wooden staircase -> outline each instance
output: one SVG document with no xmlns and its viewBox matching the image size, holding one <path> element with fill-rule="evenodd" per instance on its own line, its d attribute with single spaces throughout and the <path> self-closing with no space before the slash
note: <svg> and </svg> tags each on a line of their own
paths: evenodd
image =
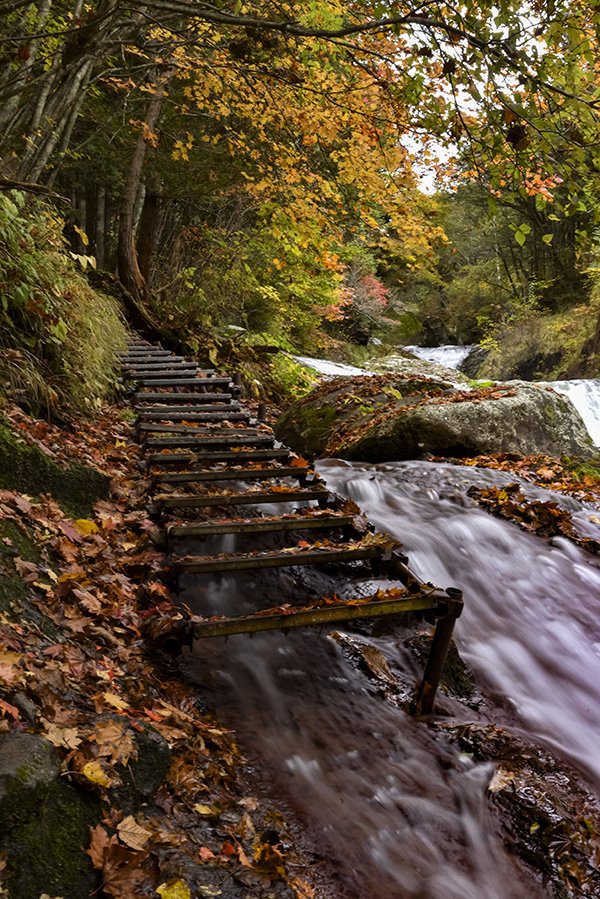
<svg viewBox="0 0 600 899">
<path fill-rule="evenodd" d="M 423 615 L 436 626 L 425 673 L 414 698 L 413 711 L 421 715 L 430 713 L 455 622 L 462 610 L 462 592 L 454 589 L 441 590 L 419 580 L 410 569 L 397 541 L 376 532 L 355 504 L 331 492 L 309 463 L 278 442 L 272 429 L 240 404 L 241 379 L 220 375 L 134 335 L 120 358 L 123 383 L 136 411 L 135 435 L 142 447 L 150 495 L 149 512 L 160 521 L 169 560 L 168 573 L 176 588 L 182 578 L 192 578 L 196 605 L 202 607 L 205 579 L 242 571 L 312 567 L 335 575 L 347 585 L 356 582 L 356 596 L 344 601 L 335 596 L 297 602 L 297 597 L 279 596 L 273 606 L 233 615 L 190 614 L 186 626 L 195 639 L 278 629 L 283 630 L 388 615 Z M 216 554 L 203 550 L 206 540 L 232 534 L 239 540 L 253 539 L 252 549 Z M 366 596 L 357 584 L 367 576 L 373 590 Z"/>
</svg>

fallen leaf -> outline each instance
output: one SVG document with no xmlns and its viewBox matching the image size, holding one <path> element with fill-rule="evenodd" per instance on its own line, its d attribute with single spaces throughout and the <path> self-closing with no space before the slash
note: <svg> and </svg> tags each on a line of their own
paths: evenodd
<svg viewBox="0 0 600 899">
<path fill-rule="evenodd" d="M 157 894 L 161 896 L 164 899 L 191 899 L 191 893 L 186 883 L 181 880 L 170 881 L 170 882 L 161 884 L 156 890 Z"/>
<path fill-rule="evenodd" d="M 508 786 L 513 783 L 515 774 L 513 772 L 500 766 L 495 772 L 488 786 L 488 791 L 494 793 L 500 792 Z"/>
<path fill-rule="evenodd" d="M 78 519 L 74 521 L 74 526 L 77 532 L 83 536 L 90 536 L 88 535 L 99 533 L 99 529 L 96 523 L 90 519 Z"/>
<path fill-rule="evenodd" d="M 139 850 L 143 850 L 152 836 L 152 832 L 145 829 L 137 823 L 132 815 L 129 815 L 117 825 L 117 832 L 121 841 L 127 846 L 132 849 Z"/>
<path fill-rule="evenodd" d="M 205 816 L 214 816 L 219 814 L 217 810 L 207 805 L 201 804 L 195 804 L 193 808 L 199 814 Z"/>
<path fill-rule="evenodd" d="M 214 853 L 207 847 L 201 847 L 198 852 L 199 857 L 203 861 L 208 861 L 216 857 Z"/>
<path fill-rule="evenodd" d="M 89 781 L 104 788 L 108 788 L 112 786 L 113 782 L 103 768 L 100 762 L 96 760 L 93 760 L 86 763 L 82 768 L 82 772 Z"/>
<path fill-rule="evenodd" d="M 74 749 L 78 747 L 82 741 L 78 734 L 78 729 L 73 727 L 62 728 L 53 723 L 45 722 L 46 728 L 43 736 L 55 746 L 70 749 Z"/>
</svg>

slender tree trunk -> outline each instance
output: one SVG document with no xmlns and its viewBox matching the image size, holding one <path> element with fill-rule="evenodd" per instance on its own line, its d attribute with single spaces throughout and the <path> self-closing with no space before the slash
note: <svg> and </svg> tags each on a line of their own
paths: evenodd
<svg viewBox="0 0 600 899">
<path fill-rule="evenodd" d="M 159 223 L 160 205 L 160 182 L 155 173 L 148 173 L 145 195 L 138 231 L 138 248 L 139 266 L 145 281 L 149 282 L 151 276 L 153 259 L 156 243 Z"/>
<path fill-rule="evenodd" d="M 173 76 L 173 70 L 169 71 L 156 81 L 155 88 L 149 104 L 145 122 L 136 144 L 129 169 L 125 186 L 119 221 L 118 248 L 118 270 L 120 279 L 127 292 L 136 300 L 143 297 L 147 285 L 139 264 L 135 236 L 135 215 L 136 203 L 139 196 L 144 161 L 149 140 L 154 134 L 160 115 L 161 108 L 167 87 Z"/>
<path fill-rule="evenodd" d="M 95 253 L 97 268 L 103 270 L 105 258 L 105 238 L 106 216 L 106 192 L 104 184 L 99 184 L 97 188 L 96 203 L 95 238 Z"/>
</svg>

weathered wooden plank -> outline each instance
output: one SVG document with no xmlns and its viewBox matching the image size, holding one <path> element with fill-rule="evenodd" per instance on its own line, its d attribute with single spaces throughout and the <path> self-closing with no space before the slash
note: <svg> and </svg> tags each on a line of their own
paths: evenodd
<svg viewBox="0 0 600 899">
<path fill-rule="evenodd" d="M 149 369 L 142 370 L 124 369 L 123 378 L 135 381 L 144 381 L 148 379 L 158 378 L 171 380 L 192 377 L 199 373 L 197 368 L 190 367 L 169 369 L 165 368 L 157 371 L 147 370 Z"/>
<path fill-rule="evenodd" d="M 138 414 L 138 420 L 141 428 L 142 422 L 155 421 L 178 422 L 190 421 L 191 422 L 205 422 L 203 423 L 228 421 L 235 422 L 250 421 L 250 414 L 247 412 L 198 412 L 194 411 L 182 412 L 177 411 L 156 413 L 156 412 L 143 411 Z M 173 407 L 177 409 L 180 407 Z"/>
<path fill-rule="evenodd" d="M 191 425 L 166 423 L 162 424 L 151 422 L 143 422 L 138 425 L 138 431 L 141 433 L 151 433 L 180 434 L 195 437 L 206 437 L 213 436 L 217 437 L 240 436 L 250 436 L 254 437 L 265 433 L 261 429 L 249 427 L 225 429 L 220 430 L 217 428 L 209 429 Z M 268 434 L 264 436 L 272 436 Z"/>
<path fill-rule="evenodd" d="M 185 472 L 181 473 L 166 473 L 155 477 L 156 483 L 185 483 L 208 482 L 227 480 L 261 480 L 288 477 L 303 479 L 313 470 L 308 467 L 283 466 L 277 467 L 273 466 L 266 468 L 247 468 L 239 467 L 223 469 Z"/>
<path fill-rule="evenodd" d="M 178 437 L 153 437 L 146 440 L 144 445 L 149 448 L 166 447 L 199 447 L 219 445 L 226 446 L 265 446 L 274 444 L 274 436 L 236 437 L 189 437 L 182 436 Z"/>
<path fill-rule="evenodd" d="M 187 464 L 196 463 L 236 462 L 270 460 L 287 460 L 293 456 L 292 451 L 284 447 L 277 449 L 269 449 L 218 451 L 210 451 L 195 453 L 191 452 L 183 453 L 160 453 L 152 454 L 146 457 L 146 462 L 151 465 Z"/>
<path fill-rule="evenodd" d="M 230 378 L 226 377 L 208 377 L 190 378 L 180 377 L 166 378 L 144 377 L 136 380 L 143 386 L 148 387 L 194 387 L 199 389 L 203 389 L 207 387 L 213 390 L 218 387 L 229 387 L 232 383 Z"/>
<path fill-rule="evenodd" d="M 158 416 L 169 416 L 170 421 L 172 416 L 185 416 L 185 413 L 219 415 L 225 419 L 231 414 L 238 414 L 249 415 L 248 411 L 240 412 L 242 406 L 237 402 L 231 402 L 229 403 L 200 403 L 193 405 L 180 405 L 176 404 L 168 405 L 160 405 L 160 404 L 144 406 L 138 405 L 134 407 L 134 411 L 148 420 L 159 420 Z"/>
<path fill-rule="evenodd" d="M 209 393 L 173 392 L 174 393 L 158 392 L 143 392 L 141 391 L 136 393 L 135 398 L 136 403 L 146 402 L 151 403 L 157 402 L 163 404 L 177 404 L 182 402 L 207 404 L 214 402 L 220 404 L 225 404 L 227 400 L 232 398 L 232 394 L 227 392 Z"/>
<path fill-rule="evenodd" d="M 437 611 L 444 608 L 445 594 L 441 591 L 432 591 L 431 593 L 417 596 L 408 593 L 405 597 L 390 599 L 380 599 L 352 605 L 348 603 L 318 607 L 299 608 L 289 613 L 242 615 L 217 619 L 192 617 L 190 624 L 196 638 L 214 637 L 273 630 L 289 630 L 295 628 L 397 614 L 411 614 L 428 611 Z"/>
<path fill-rule="evenodd" d="M 286 517 L 253 518 L 243 521 L 215 521 L 204 523 L 195 523 L 176 525 L 167 525 L 166 531 L 170 537 L 188 537 L 261 532 L 300 531 L 308 529 L 328 529 L 351 526 L 355 517 L 351 515 L 324 515 L 312 517 L 305 515 Z"/>
<path fill-rule="evenodd" d="M 271 492 L 250 492 L 238 494 L 222 494 L 202 496 L 161 494 L 155 497 L 155 502 L 165 509 L 198 508 L 262 504 L 307 501 L 317 500 L 325 502 L 331 498 L 332 493 L 321 487 Z"/>
<path fill-rule="evenodd" d="M 243 554 L 232 555 L 226 558 L 204 557 L 172 559 L 172 566 L 183 574 L 221 572 L 284 567 L 312 566 L 355 561 L 381 559 L 385 552 L 384 548 L 377 546 L 364 547 L 358 546 L 354 548 L 313 550 L 308 550 L 292 553 L 284 553 L 280 551 L 266 552 L 259 555 Z"/>
</svg>

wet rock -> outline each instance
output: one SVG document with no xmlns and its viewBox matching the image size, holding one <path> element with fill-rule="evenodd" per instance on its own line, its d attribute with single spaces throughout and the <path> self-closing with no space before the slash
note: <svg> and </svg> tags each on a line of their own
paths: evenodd
<svg viewBox="0 0 600 899">
<path fill-rule="evenodd" d="M 171 762 L 171 752 L 168 742 L 157 732 L 149 728 L 140 733 L 136 733 L 134 737 L 137 750 L 137 757 L 132 757 L 126 766 L 117 766 L 116 770 L 121 780 L 121 784 L 113 789 L 111 793 L 113 800 L 129 811 L 133 810 L 139 805 L 140 801 L 149 799 L 154 795 L 166 778 Z"/>
<path fill-rule="evenodd" d="M 426 454 L 461 457 L 492 453 L 543 454 L 553 456 L 567 455 L 584 458 L 594 456 L 595 448 L 582 420 L 571 403 L 548 387 L 518 382 L 470 391 L 456 391 L 446 383 L 416 379 L 384 379 L 373 378 L 338 379 L 325 383 L 291 407 L 276 423 L 277 436 L 302 453 L 328 454 L 351 460 L 378 462 L 416 458 Z"/>
<path fill-rule="evenodd" d="M 475 346 L 468 355 L 458 367 L 458 370 L 470 378 L 477 378 L 479 370 L 489 354 L 489 351 L 483 348 L 484 347 Z"/>
<path fill-rule="evenodd" d="M 329 452 L 333 441 L 339 441 L 346 433 L 350 435 L 356 432 L 378 414 L 413 404 L 427 396 L 440 395 L 453 388 L 450 383 L 425 377 L 402 375 L 379 375 L 348 378 L 344 377 L 334 378 L 324 382 L 307 396 L 292 405 L 276 423 L 275 428 L 277 437 L 301 453 L 322 454 Z"/>
<path fill-rule="evenodd" d="M 100 806 L 95 798 L 70 786 L 60 775 L 60 757 L 56 749 L 44 738 L 27 733 L 11 733 L 0 736 L 0 851 L 6 852 L 8 860 L 5 882 L 12 899 L 30 899 L 45 894 L 73 899 L 87 899 L 97 887 L 96 877 L 82 848 L 89 840 L 89 827 L 100 819 Z"/>
<path fill-rule="evenodd" d="M 527 743 L 508 730 L 492 725 L 469 724 L 457 726 L 439 723 L 438 728 L 453 734 L 462 750 L 469 753 L 478 761 L 495 761 L 498 766 L 488 786 L 488 795 L 502 822 L 508 846 L 530 866 L 544 876 L 550 898 L 559 899 L 569 896 L 600 897 L 600 809 L 596 800 L 587 792 L 576 772 L 545 749 Z"/>
</svg>

